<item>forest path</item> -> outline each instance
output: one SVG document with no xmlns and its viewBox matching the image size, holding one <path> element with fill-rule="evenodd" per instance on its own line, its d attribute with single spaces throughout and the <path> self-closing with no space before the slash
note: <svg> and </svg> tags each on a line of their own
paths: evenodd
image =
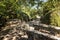
<svg viewBox="0 0 60 40">
<path fill-rule="evenodd" d="M 27 23 L 23 21 L 22 23 L 21 20 L 12 20 L 9 22 L 7 22 L 6 29 L 5 27 L 3 31 L 0 31 L 0 39 L 3 40 L 1 39 L 6 40 L 56 40 L 54 39 L 59 40 L 60 40 L 60 28 L 59 30 L 57 26 L 57 28 L 53 27 L 52 27 L 49 25 L 41 24 L 40 21 L 35 20 L 27 22 Z"/>
</svg>

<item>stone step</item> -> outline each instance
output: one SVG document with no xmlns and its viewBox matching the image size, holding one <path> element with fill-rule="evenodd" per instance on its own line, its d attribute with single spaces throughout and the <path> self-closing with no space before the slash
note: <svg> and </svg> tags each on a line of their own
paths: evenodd
<svg viewBox="0 0 60 40">
<path fill-rule="evenodd" d="M 40 35 L 44 35 L 42 36 L 46 37 L 56 40 L 60 40 L 60 37 L 59 37 L 52 35 L 45 33 L 43 33 L 39 31 L 33 30 L 29 30 L 23 29 L 23 30 L 28 32 L 31 33 L 33 34 L 31 35 L 37 34 L 39 36 Z"/>
</svg>

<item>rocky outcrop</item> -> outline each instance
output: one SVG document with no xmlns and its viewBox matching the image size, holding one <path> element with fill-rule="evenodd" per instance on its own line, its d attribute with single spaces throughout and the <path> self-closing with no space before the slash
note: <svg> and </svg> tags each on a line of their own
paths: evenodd
<svg viewBox="0 0 60 40">
<path fill-rule="evenodd" d="M 0 40 L 60 40 L 60 36 L 57 36 L 55 34 L 58 34 L 58 32 L 60 32 L 60 31 L 59 31 L 60 29 L 57 29 L 55 27 L 50 27 L 48 25 L 45 25 L 45 24 L 39 24 L 40 23 L 40 21 L 36 21 L 36 20 L 35 21 L 31 21 L 27 23 L 18 19 L 14 19 L 7 22 L 7 24 L 5 28 L 4 27 L 2 31 L 0 31 Z M 51 33 L 53 33 L 51 34 Z M 59 34 L 60 34 L 60 33 Z"/>
</svg>

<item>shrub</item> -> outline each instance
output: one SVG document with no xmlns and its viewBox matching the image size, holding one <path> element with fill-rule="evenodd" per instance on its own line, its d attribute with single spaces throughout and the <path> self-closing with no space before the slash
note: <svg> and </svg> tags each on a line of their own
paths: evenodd
<svg viewBox="0 0 60 40">
<path fill-rule="evenodd" d="M 50 23 L 51 25 L 60 26 L 60 10 L 57 10 L 53 11 L 50 15 Z"/>
</svg>

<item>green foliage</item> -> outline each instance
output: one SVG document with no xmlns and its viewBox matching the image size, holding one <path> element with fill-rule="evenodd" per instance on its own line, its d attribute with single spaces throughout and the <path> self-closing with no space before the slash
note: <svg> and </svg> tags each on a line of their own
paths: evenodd
<svg viewBox="0 0 60 40">
<path fill-rule="evenodd" d="M 60 26 L 60 13 L 59 15 L 60 11 L 60 10 L 56 10 L 52 12 L 50 16 L 51 16 L 50 19 L 50 20 L 51 24 L 50 22 L 51 25 Z"/>
<path fill-rule="evenodd" d="M 5 20 L 11 19 L 18 18 L 25 20 L 25 19 L 22 19 L 29 16 L 26 14 L 22 11 L 21 12 L 20 4 L 17 3 L 20 1 L 16 0 L 3 0 L 1 1 L 0 2 L 0 24 L 3 25 L 3 23 L 7 22 Z M 25 18 L 27 19 L 29 18 Z"/>
<path fill-rule="evenodd" d="M 59 15 L 60 11 L 59 13 L 60 9 L 60 1 L 58 0 L 48 0 L 47 2 L 43 4 L 43 17 L 41 19 L 43 23 L 49 24 L 57 26 L 60 26 L 60 20 L 59 22 L 60 18 L 60 13 Z"/>
<path fill-rule="evenodd" d="M 13 18 L 17 18 L 19 15 L 24 14 L 20 12 L 22 12 L 24 11 L 21 11 L 21 9 L 20 5 L 21 7 L 20 3 L 18 4 L 19 1 L 17 0 L 4 0 L 0 2 L 0 7 L 1 11 L 0 9 L 0 15 L 4 17 L 5 18 L 9 19 Z M 25 13 L 27 12 L 24 12 Z M 28 14 L 26 14 L 26 15 L 27 15 Z"/>
<path fill-rule="evenodd" d="M 7 21 L 8 19 L 15 19 L 15 18 L 18 18 L 22 20 L 27 21 L 31 19 L 35 18 L 36 14 L 38 14 L 38 12 L 37 11 L 38 9 L 36 10 L 36 9 L 34 9 L 32 10 L 32 7 L 35 6 L 37 4 L 38 6 L 36 8 L 40 6 L 40 4 L 43 2 L 40 3 L 40 1 L 39 0 L 0 0 L 0 24 L 3 24 L 5 20 Z M 36 2 L 38 2 L 36 3 Z M 1 21 L 1 20 L 3 20 Z M 1 22 L 2 22 L 2 23 Z"/>
</svg>

